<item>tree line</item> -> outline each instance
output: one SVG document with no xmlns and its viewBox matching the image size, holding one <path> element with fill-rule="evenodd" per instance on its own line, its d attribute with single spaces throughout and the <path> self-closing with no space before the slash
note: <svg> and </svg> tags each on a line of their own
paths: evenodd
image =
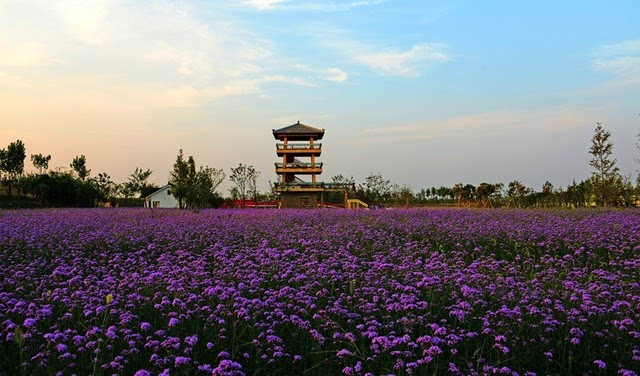
<svg viewBox="0 0 640 376">
<path fill-rule="evenodd" d="M 83 207 L 106 206 L 143 206 L 144 198 L 160 188 L 149 181 L 153 170 L 136 167 L 124 182 L 116 183 L 105 171 L 92 176 L 85 155 L 80 155 L 73 158 L 67 168 L 49 169 L 52 155 L 31 154 L 30 159 L 36 172 L 25 173 L 26 147 L 20 139 L 0 150 L 0 207 Z M 220 207 L 225 201 L 242 200 L 243 204 L 248 199 L 259 200 L 274 199 L 273 195 L 259 193 L 257 181 L 261 173 L 252 166 L 240 163 L 237 167 L 231 168 L 229 178 L 233 185 L 228 198 L 224 198 L 217 190 L 226 177 L 223 170 L 206 166 L 197 167 L 193 156 L 186 158 L 180 149 L 170 175 L 169 185 L 181 208 L 191 208 Z"/>
<path fill-rule="evenodd" d="M 347 178 L 342 175 L 333 176 L 332 182 L 355 188 L 349 193 L 374 206 L 406 206 L 451 205 L 473 207 L 561 207 L 610 206 L 625 207 L 634 206 L 640 197 L 640 174 L 633 183 L 631 176 L 621 175 L 613 154 L 613 145 L 610 132 L 597 122 L 589 150 L 590 157 L 589 164 L 594 169 L 590 177 L 579 182 L 574 181 L 565 188 L 557 188 L 547 180 L 539 189 L 525 186 L 520 180 L 514 180 L 506 184 L 483 182 L 478 185 L 459 183 L 452 186 L 430 187 L 414 191 L 409 187 L 395 184 L 378 173 L 372 173 L 358 185 L 353 177 Z M 51 155 L 31 154 L 30 159 L 37 172 L 25 173 L 26 147 L 22 141 L 18 140 L 0 150 L 0 207 L 39 206 L 43 207 L 138 206 L 143 206 L 143 198 L 160 188 L 149 181 L 153 172 L 149 169 L 135 168 L 125 182 L 115 183 L 107 173 L 101 172 L 92 177 L 85 155 L 75 156 L 67 167 L 50 171 Z M 240 164 L 230 169 L 228 178 L 232 187 L 225 198 L 218 190 L 227 176 L 223 170 L 207 166 L 197 166 L 193 156 L 186 157 L 180 149 L 170 174 L 169 184 L 180 208 L 196 208 L 219 207 L 225 202 L 240 201 L 242 206 L 248 199 L 256 202 L 277 199 L 273 192 L 260 192 L 258 186 L 259 172 L 251 165 Z M 345 198 L 342 194 L 328 193 L 325 200 L 339 202 Z M 640 132 L 636 146 L 640 156 Z M 640 165 L 640 158 L 635 161 Z"/>
<path fill-rule="evenodd" d="M 589 164 L 594 169 L 590 177 L 579 182 L 574 181 L 565 188 L 557 188 L 548 180 L 538 189 L 526 186 L 519 180 L 513 180 L 507 184 L 482 182 L 478 185 L 459 183 L 449 187 L 445 186 L 424 188 L 414 192 L 410 187 L 394 184 L 378 173 L 372 173 L 360 184 L 356 184 L 355 179 L 337 175 L 332 178 L 333 182 L 356 186 L 356 195 L 373 206 L 413 206 L 452 205 L 470 207 L 516 207 L 520 208 L 543 207 L 566 207 L 607 206 L 624 207 L 635 206 L 640 197 L 640 173 L 634 183 L 630 176 L 621 175 L 617 166 L 617 160 L 613 156 L 613 144 L 610 133 L 598 122 L 594 131 L 589 150 L 590 157 Z M 640 133 L 638 133 L 636 146 L 640 154 Z M 635 161 L 640 165 L 640 158 Z"/>
</svg>

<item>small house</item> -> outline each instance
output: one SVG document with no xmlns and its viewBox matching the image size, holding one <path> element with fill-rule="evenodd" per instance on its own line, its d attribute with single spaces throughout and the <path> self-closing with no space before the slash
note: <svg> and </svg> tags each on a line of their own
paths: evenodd
<svg viewBox="0 0 640 376">
<path fill-rule="evenodd" d="M 167 184 L 144 198 L 145 201 L 144 206 L 147 208 L 178 208 L 179 206 L 178 200 L 172 194 L 170 185 Z"/>
</svg>

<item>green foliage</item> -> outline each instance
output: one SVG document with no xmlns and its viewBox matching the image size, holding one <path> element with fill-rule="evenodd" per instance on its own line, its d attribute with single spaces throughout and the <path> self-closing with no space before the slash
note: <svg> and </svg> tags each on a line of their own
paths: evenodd
<svg viewBox="0 0 640 376">
<path fill-rule="evenodd" d="M 136 195 L 139 197 L 145 197 L 153 192 L 158 187 L 154 185 L 149 183 L 148 181 L 153 171 L 149 169 L 145 170 L 136 167 L 133 173 L 129 176 L 128 181 L 122 184 L 121 188 L 121 192 L 123 196 L 128 198 Z"/>
<path fill-rule="evenodd" d="M 393 198 L 391 181 L 384 179 L 380 173 L 375 174 L 373 173 L 365 178 L 364 184 L 360 184 L 358 188 L 358 193 L 365 201 L 375 205 L 382 205 L 390 203 Z"/>
<path fill-rule="evenodd" d="M 593 177 L 593 181 L 596 195 L 596 199 L 599 205 L 608 206 L 616 201 L 616 191 L 614 185 L 619 177 L 618 173 L 619 169 L 616 165 L 617 160 L 612 158 L 613 150 L 613 144 L 610 140 L 611 133 L 605 130 L 598 121 L 594 134 L 589 152 L 593 156 L 589 164 L 594 168 Z"/>
<path fill-rule="evenodd" d="M 70 165 L 70 166 L 80 179 L 84 181 L 89 175 L 91 170 L 87 169 L 86 162 L 86 158 L 84 155 L 80 155 L 75 157 Z"/>
<path fill-rule="evenodd" d="M 48 169 L 50 160 L 51 160 L 51 155 L 44 156 L 44 155 L 40 153 L 38 154 L 33 154 L 31 155 L 31 159 L 33 166 L 37 169 L 40 174 L 46 173 Z"/>
<path fill-rule="evenodd" d="M 23 192 L 34 198 L 41 206 L 62 207 L 94 207 L 101 197 L 101 193 L 94 181 L 87 181 L 76 178 L 71 173 L 63 172 L 52 172 L 45 175 L 30 174 L 24 177 L 20 180 L 19 184 Z"/>
<path fill-rule="evenodd" d="M 185 199 L 188 193 L 189 189 L 190 171 L 189 164 L 185 161 L 183 151 L 184 150 L 180 149 L 173 167 L 173 169 L 170 175 L 170 183 L 172 194 L 177 200 L 180 208 L 185 208 Z"/>
<path fill-rule="evenodd" d="M 178 201 L 180 208 L 195 208 L 218 207 L 223 203 L 223 199 L 216 191 L 219 185 L 223 182 L 225 175 L 221 169 L 211 168 L 207 166 L 202 166 L 197 170 L 195 161 L 191 155 L 186 161 L 181 148 L 176 159 L 171 176 L 170 183 L 172 194 Z"/>
<path fill-rule="evenodd" d="M 91 180 L 98 193 L 98 200 L 103 203 L 111 202 L 115 196 L 117 192 L 117 185 L 113 182 L 108 174 L 104 173 L 99 173 L 98 176 L 92 179 Z"/>
</svg>

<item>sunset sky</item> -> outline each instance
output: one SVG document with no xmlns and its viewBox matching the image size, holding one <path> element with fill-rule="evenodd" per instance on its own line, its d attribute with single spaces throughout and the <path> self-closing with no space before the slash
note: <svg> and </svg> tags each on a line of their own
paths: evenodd
<svg viewBox="0 0 640 376">
<path fill-rule="evenodd" d="M 152 168 L 154 183 L 164 184 L 179 148 L 199 163 L 227 170 L 240 162 L 254 165 L 262 172 L 263 190 L 274 179 L 275 145 L 270 131 L 299 121 L 326 129 L 321 160 L 326 163 L 322 181 L 340 173 L 361 180 L 371 172 L 379 172 L 396 183 L 419 189 L 425 186 L 520 180 L 538 189 L 546 179 L 558 187 L 590 176 L 588 148 L 596 120 L 613 132 L 614 150 L 623 174 L 637 174 L 635 136 L 640 126 L 640 5 L 639 1 L 565 1 L 559 2 L 479 1 L 307 0 L 139 1 L 0 0 L 0 148 L 19 138 L 25 142 L 28 153 L 52 154 L 52 167 L 67 167 L 74 155 L 85 154 L 93 175 L 105 171 L 118 183 L 137 167 Z"/>
</svg>

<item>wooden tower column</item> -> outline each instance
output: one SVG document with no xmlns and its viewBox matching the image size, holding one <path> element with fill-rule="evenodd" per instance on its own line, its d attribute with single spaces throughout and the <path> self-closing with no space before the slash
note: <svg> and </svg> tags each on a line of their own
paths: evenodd
<svg viewBox="0 0 640 376">
<path fill-rule="evenodd" d="M 314 169 L 315 169 L 315 154 L 312 153 L 311 156 L 311 168 Z M 312 186 L 316 187 L 316 174 L 314 173 L 311 175 L 312 179 Z M 314 150 L 313 149 L 314 145 L 314 141 L 313 137 L 310 137 L 310 149 Z"/>
</svg>

